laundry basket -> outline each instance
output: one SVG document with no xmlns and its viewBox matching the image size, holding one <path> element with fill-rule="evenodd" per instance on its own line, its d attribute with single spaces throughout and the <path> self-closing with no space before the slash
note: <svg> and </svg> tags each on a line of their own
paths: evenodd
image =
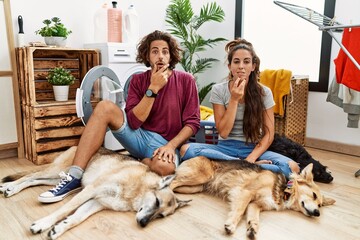
<svg viewBox="0 0 360 240">
<path fill-rule="evenodd" d="M 217 144 L 218 138 L 218 132 L 216 128 L 215 123 L 214 121 L 201 120 L 200 123 L 200 128 L 196 135 L 192 136 L 189 140 L 189 142 L 207 143 L 210 144 Z"/>
<path fill-rule="evenodd" d="M 309 80 L 307 76 L 301 77 L 294 77 L 291 81 L 291 85 L 292 91 L 290 94 L 286 95 L 284 100 L 285 104 L 285 112 L 284 116 L 275 115 L 275 132 L 281 135 L 285 136 L 294 141 L 302 145 L 305 145 L 306 127 L 307 116 L 308 98 L 308 94 Z"/>
</svg>

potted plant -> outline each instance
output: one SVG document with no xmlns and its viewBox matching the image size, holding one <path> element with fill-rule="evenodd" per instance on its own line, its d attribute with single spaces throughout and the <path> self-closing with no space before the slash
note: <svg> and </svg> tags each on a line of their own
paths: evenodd
<svg viewBox="0 0 360 240">
<path fill-rule="evenodd" d="M 58 17 L 54 17 L 50 19 L 52 20 L 46 19 L 42 22 L 46 25 L 40 29 L 35 32 L 35 33 L 40 35 L 44 38 L 47 45 L 64 47 L 66 44 L 66 40 L 68 36 L 68 35 L 72 33 L 72 31 L 67 29 Z"/>
<path fill-rule="evenodd" d="M 53 85 L 54 94 L 56 102 L 57 101 L 66 101 L 68 100 L 69 86 L 70 85 L 74 83 L 75 78 L 71 73 L 70 71 L 65 69 L 62 67 L 56 67 L 50 70 L 49 69 L 49 73 L 47 77 L 48 82 Z"/>
<path fill-rule="evenodd" d="M 197 53 L 206 51 L 207 47 L 214 47 L 217 43 L 228 40 L 224 38 L 205 39 L 197 32 L 203 24 L 210 21 L 221 22 L 225 19 L 225 14 L 222 8 L 214 2 L 212 3 L 208 3 L 201 8 L 199 15 L 195 15 L 191 5 L 190 0 L 172 0 L 170 5 L 166 8 L 166 23 L 170 25 L 169 32 L 179 39 L 180 45 L 183 50 L 182 55 L 182 59 L 180 63 L 184 70 L 192 74 L 195 78 L 199 87 L 197 75 L 212 67 L 212 64 L 219 60 L 214 58 L 201 58 Z M 202 87 L 199 92 L 200 103 L 202 102 L 210 90 L 214 82 Z"/>
</svg>

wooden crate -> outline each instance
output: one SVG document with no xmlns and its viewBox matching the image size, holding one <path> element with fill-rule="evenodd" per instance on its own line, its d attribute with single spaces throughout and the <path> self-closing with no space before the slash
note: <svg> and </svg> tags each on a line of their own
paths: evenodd
<svg viewBox="0 0 360 240">
<path fill-rule="evenodd" d="M 292 93 L 286 96 L 285 103 L 285 112 L 284 116 L 275 115 L 275 132 L 281 135 L 283 135 L 300 144 L 304 146 L 305 145 L 306 129 L 307 114 L 308 100 L 308 96 L 309 78 L 303 78 L 301 79 L 292 79 L 291 82 Z"/>
<path fill-rule="evenodd" d="M 24 118 L 24 134 L 26 158 L 36 164 L 43 164 L 51 162 L 56 155 L 69 147 L 77 145 L 84 128 L 81 119 L 77 117 L 74 103 L 60 103 L 55 102 L 53 103 L 31 106 L 25 106 L 25 110 L 27 118 Z"/>
<path fill-rule="evenodd" d="M 76 90 L 80 85 L 86 73 L 93 67 L 99 64 L 100 54 L 98 50 L 86 49 L 50 48 L 28 47 L 24 47 L 16 49 L 21 100 L 26 158 L 36 164 L 43 164 L 51 162 L 59 153 L 71 146 L 77 145 L 84 128 L 80 118 L 77 117 L 75 104 Z M 71 71 L 76 78 L 75 84 L 70 87 L 69 100 L 64 102 L 58 102 L 54 101 L 52 86 L 47 83 L 46 77 L 50 69 L 61 66 Z"/>
<path fill-rule="evenodd" d="M 60 66 L 70 71 L 76 79 L 74 84 L 70 86 L 69 100 L 75 100 L 76 90 L 80 85 L 83 78 L 88 71 L 93 67 L 99 65 L 99 61 L 100 54 L 98 50 L 90 49 L 79 49 L 57 48 L 24 47 L 22 48 L 17 48 L 16 51 L 19 77 L 19 81 L 21 100 L 22 104 L 34 106 L 35 105 L 45 101 L 54 101 L 54 96 L 51 83 L 50 85 L 46 79 L 50 69 Z"/>
</svg>

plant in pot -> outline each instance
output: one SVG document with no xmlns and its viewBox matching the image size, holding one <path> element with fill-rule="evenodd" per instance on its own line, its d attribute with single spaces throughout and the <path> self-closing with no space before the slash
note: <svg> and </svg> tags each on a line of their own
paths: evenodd
<svg viewBox="0 0 360 240">
<path fill-rule="evenodd" d="M 228 40 L 223 38 L 204 39 L 198 32 L 199 28 L 205 23 L 212 21 L 221 22 L 225 19 L 225 14 L 222 8 L 214 2 L 202 6 L 199 15 L 195 15 L 191 4 L 190 0 L 172 0 L 170 5 L 166 8 L 166 22 L 170 27 L 169 32 L 180 40 L 180 45 L 183 50 L 182 55 L 182 59 L 180 63 L 184 70 L 190 73 L 194 76 L 199 88 L 198 78 L 198 74 L 202 73 L 207 69 L 211 68 L 213 63 L 220 60 L 213 58 L 203 58 L 198 53 L 206 51 L 208 47 L 212 48 L 215 44 Z M 214 82 L 211 83 L 204 86 L 199 90 L 199 98 L 201 104 L 209 92 Z"/>
<path fill-rule="evenodd" d="M 54 17 L 50 19 L 52 20 L 46 19 L 42 22 L 46 25 L 39 29 L 39 30 L 35 31 L 35 33 L 40 35 L 45 38 L 44 39 L 46 44 L 52 46 L 57 46 L 62 47 L 66 46 L 66 40 L 68 36 L 72 33 L 72 31 L 67 29 L 58 17 Z"/>
<path fill-rule="evenodd" d="M 56 67 L 54 68 L 49 70 L 49 73 L 47 77 L 48 82 L 53 85 L 54 94 L 56 102 L 57 101 L 66 101 L 68 100 L 69 86 L 70 85 L 74 83 L 75 78 L 71 73 L 70 71 L 65 69 L 62 67 Z"/>
</svg>

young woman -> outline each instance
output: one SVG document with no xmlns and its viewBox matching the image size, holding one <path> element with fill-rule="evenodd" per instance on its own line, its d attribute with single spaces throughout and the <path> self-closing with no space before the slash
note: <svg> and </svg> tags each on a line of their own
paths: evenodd
<svg viewBox="0 0 360 240">
<path fill-rule="evenodd" d="M 260 164 L 262 168 L 277 172 L 282 172 L 287 178 L 291 172 L 299 172 L 299 167 L 297 163 L 290 159 L 282 155 L 267 150 L 273 140 L 274 134 L 274 116 L 273 107 L 275 104 L 271 90 L 258 82 L 259 76 L 260 59 L 257 56 L 251 43 L 243 39 L 237 39 L 228 43 L 225 48 L 227 55 L 229 74 L 226 82 L 215 84 L 212 89 L 211 94 L 210 101 L 213 105 L 216 127 L 219 133 L 219 140 L 217 145 L 194 143 L 183 145 L 180 151 L 183 160 L 198 156 L 205 156 L 211 159 L 228 160 L 236 160 L 243 159 L 252 163 Z"/>
</svg>

